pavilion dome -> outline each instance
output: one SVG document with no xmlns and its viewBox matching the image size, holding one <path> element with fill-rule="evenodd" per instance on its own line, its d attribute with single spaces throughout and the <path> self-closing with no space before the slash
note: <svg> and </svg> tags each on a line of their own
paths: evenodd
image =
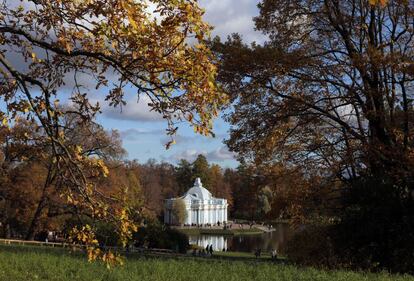
<svg viewBox="0 0 414 281">
<path fill-rule="evenodd" d="M 189 196 L 193 199 L 203 200 L 207 200 L 212 199 L 212 195 L 207 189 L 202 186 L 201 180 L 200 178 L 196 178 L 195 182 L 193 187 L 192 187 L 186 192 L 185 197 Z"/>
<path fill-rule="evenodd" d="M 178 221 L 174 214 L 174 203 L 177 199 L 181 199 L 185 202 L 186 217 L 184 225 L 204 225 L 208 224 L 213 225 L 219 222 L 226 222 L 228 218 L 227 212 L 228 204 L 226 199 L 222 198 L 214 198 L 210 192 L 202 185 L 200 178 L 197 178 L 193 186 L 181 197 L 166 199 L 164 207 L 164 222 L 167 224 L 178 224 Z"/>
</svg>

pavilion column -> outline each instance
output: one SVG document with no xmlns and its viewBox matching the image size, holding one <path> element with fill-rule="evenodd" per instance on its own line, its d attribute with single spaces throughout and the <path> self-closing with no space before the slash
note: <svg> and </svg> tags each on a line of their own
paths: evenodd
<svg viewBox="0 0 414 281">
<path fill-rule="evenodd" d="M 210 209 L 209 205 L 206 209 L 206 223 L 209 223 L 210 221 Z"/>
<path fill-rule="evenodd" d="M 186 223 L 188 224 L 192 224 L 191 223 L 192 218 L 191 220 L 192 215 L 192 211 L 190 206 L 190 209 L 186 209 L 187 213 Z"/>
<path fill-rule="evenodd" d="M 205 223 L 206 225 L 209 221 L 209 212 L 208 207 L 205 207 L 204 214 L 205 212 Z"/>
</svg>

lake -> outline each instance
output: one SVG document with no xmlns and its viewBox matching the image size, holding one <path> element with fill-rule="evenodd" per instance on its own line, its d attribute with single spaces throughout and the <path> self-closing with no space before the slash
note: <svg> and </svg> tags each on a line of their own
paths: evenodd
<svg viewBox="0 0 414 281">
<path fill-rule="evenodd" d="M 230 251 L 249 252 L 253 252 L 259 248 L 266 252 L 276 249 L 280 253 L 284 253 L 288 241 L 292 234 L 291 228 L 286 224 L 278 224 L 273 232 L 251 235 L 236 235 L 232 236 L 222 235 L 193 235 L 189 236 L 189 243 L 191 244 L 200 246 L 204 248 L 208 245 L 212 244 L 215 251 L 222 251 L 223 248 Z"/>
</svg>

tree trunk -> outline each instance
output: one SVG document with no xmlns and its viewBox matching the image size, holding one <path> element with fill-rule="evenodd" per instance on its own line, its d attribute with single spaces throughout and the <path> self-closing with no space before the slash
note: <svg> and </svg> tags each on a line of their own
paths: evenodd
<svg viewBox="0 0 414 281">
<path fill-rule="evenodd" d="M 27 240 L 33 240 L 34 238 L 35 232 L 38 225 L 39 218 L 40 218 L 46 202 L 47 200 L 47 189 L 49 186 L 51 182 L 52 176 L 51 177 L 52 171 L 52 166 L 53 165 L 49 166 L 48 173 L 43 187 L 42 194 L 42 195 L 38 204 L 34 215 L 31 222 L 25 238 Z"/>
<path fill-rule="evenodd" d="M 41 199 L 39 203 L 38 204 L 37 208 L 33 217 L 29 228 L 26 235 L 25 239 L 28 240 L 34 240 L 34 237 L 36 229 L 37 228 L 39 219 L 43 210 L 45 206 L 46 198 L 45 194 L 43 194 Z"/>
</svg>

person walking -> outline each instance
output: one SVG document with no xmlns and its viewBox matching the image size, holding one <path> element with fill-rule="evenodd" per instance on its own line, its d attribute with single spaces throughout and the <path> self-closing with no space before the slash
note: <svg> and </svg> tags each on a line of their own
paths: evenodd
<svg viewBox="0 0 414 281">
<path fill-rule="evenodd" d="M 210 255 L 212 256 L 213 254 L 213 248 L 212 243 L 209 248 Z"/>
<path fill-rule="evenodd" d="M 261 254 L 261 248 L 257 248 L 259 249 L 256 249 L 255 254 L 256 259 L 260 258 Z"/>
<path fill-rule="evenodd" d="M 277 253 L 275 249 L 272 249 L 271 252 L 271 258 L 272 260 L 276 260 L 277 258 Z"/>
</svg>

